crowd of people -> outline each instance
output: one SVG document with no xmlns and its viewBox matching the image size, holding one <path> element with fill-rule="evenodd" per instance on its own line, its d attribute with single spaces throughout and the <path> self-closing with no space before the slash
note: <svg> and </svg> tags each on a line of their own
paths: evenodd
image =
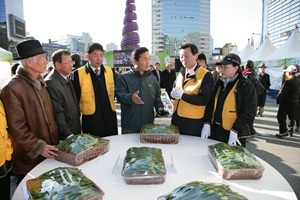
<svg viewBox="0 0 300 200">
<path fill-rule="evenodd" d="M 53 53 L 52 58 L 54 67 L 45 78 L 40 75 L 46 71 L 47 65 L 46 53 L 38 40 L 28 40 L 16 45 L 18 64 L 14 64 L 12 70 L 13 76 L 7 85 L 2 88 L 0 106 L 0 129 L 1 133 L 0 158 L 0 185 L 4 190 L 3 199 L 10 199 L 10 173 L 17 177 L 17 185 L 21 182 L 27 173 L 46 158 L 56 158 L 58 150 L 55 146 L 61 141 L 80 133 L 87 133 L 101 137 L 118 135 L 118 130 L 115 97 L 121 106 L 121 134 L 138 133 L 144 124 L 154 123 L 155 112 L 164 117 L 169 114 L 164 108 L 161 98 L 161 88 L 165 88 L 169 96 L 174 102 L 174 111 L 171 117 L 171 124 L 177 126 L 181 134 L 198 136 L 204 139 L 209 138 L 227 143 L 232 146 L 237 145 L 246 146 L 246 138 L 255 135 L 253 124 L 256 116 L 263 117 L 266 95 L 270 87 L 270 76 L 265 72 L 266 66 L 261 64 L 257 75 L 254 69 L 254 64 L 250 59 L 245 63 L 243 71 L 240 56 L 232 53 L 227 55 L 211 69 L 207 65 L 206 57 L 203 53 L 199 54 L 197 46 L 191 43 L 186 43 L 179 48 L 179 58 L 183 66 L 177 75 L 171 63 L 167 63 L 164 71 L 160 71 L 160 63 L 155 63 L 155 68 L 151 69 L 150 54 L 147 48 L 140 47 L 132 51 L 131 57 L 133 65 L 130 69 L 123 73 L 118 70 L 103 65 L 104 50 L 101 44 L 97 43 L 89 44 L 86 49 L 86 64 L 82 66 L 80 56 L 72 54 L 67 50 L 58 50 Z M 286 79 L 282 86 L 277 97 L 279 108 L 277 116 L 279 127 L 278 137 L 292 136 L 294 123 L 299 128 L 299 117 L 300 81 L 295 74 L 299 71 L 296 66 L 289 66 L 285 71 Z M 286 124 L 287 115 L 290 123 Z M 260 92 L 257 87 L 263 88 Z"/>
</svg>

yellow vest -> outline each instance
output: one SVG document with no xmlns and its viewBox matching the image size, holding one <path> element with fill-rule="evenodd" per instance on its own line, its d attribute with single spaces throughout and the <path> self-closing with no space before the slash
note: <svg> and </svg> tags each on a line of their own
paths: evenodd
<svg viewBox="0 0 300 200">
<path fill-rule="evenodd" d="M 81 95 L 79 103 L 80 109 L 83 115 L 91 115 L 95 113 L 96 107 L 94 90 L 91 77 L 89 73 L 86 73 L 86 67 L 84 66 L 78 69 L 79 80 L 79 82 L 81 89 Z M 116 107 L 114 101 L 114 77 L 113 72 L 110 67 L 106 66 L 104 67 L 105 71 L 104 73 L 107 92 L 111 107 L 112 111 L 116 111 Z"/>
<path fill-rule="evenodd" d="M 182 100 L 175 99 L 174 104 L 174 113 L 177 109 L 177 112 L 178 116 L 186 118 L 195 119 L 200 119 L 204 117 L 205 108 L 206 106 L 197 105 L 191 104 L 181 99 Z M 191 79 L 186 82 L 183 88 L 185 94 L 197 95 L 201 87 L 203 78 L 204 78 L 205 74 L 209 72 L 209 71 L 201 67 L 199 67 L 195 72 L 195 79 Z M 181 73 L 179 73 L 176 80 L 176 87 L 182 87 L 184 80 L 184 79 Z"/>
<path fill-rule="evenodd" d="M 229 131 L 232 127 L 237 118 L 236 107 L 235 91 L 237 84 L 239 81 L 238 79 L 237 81 L 231 90 L 228 94 L 225 100 L 223 105 L 222 116 L 222 126 L 225 130 Z M 212 113 L 215 113 L 216 108 L 218 99 L 220 92 L 220 87 L 219 87 L 215 98 L 214 107 L 214 112 Z M 214 117 L 213 115 L 213 117 L 212 120 Z"/>
<path fill-rule="evenodd" d="M 1 100 L 0 101 L 0 166 L 2 166 L 6 161 L 10 161 L 13 150 L 12 145 L 11 147 L 11 142 L 8 136 L 7 127 L 6 115 L 4 109 L 4 107 Z"/>
</svg>

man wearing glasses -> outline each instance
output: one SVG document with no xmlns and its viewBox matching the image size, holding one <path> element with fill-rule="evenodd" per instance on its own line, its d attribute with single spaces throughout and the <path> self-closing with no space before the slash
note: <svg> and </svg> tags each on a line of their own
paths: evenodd
<svg viewBox="0 0 300 200">
<path fill-rule="evenodd" d="M 202 130 L 201 137 L 204 139 L 209 138 L 227 143 L 232 146 L 234 146 L 238 144 L 245 147 L 246 143 L 246 137 L 249 137 L 255 134 L 253 124 L 256 113 L 257 100 L 255 88 L 253 83 L 243 77 L 240 67 L 241 60 L 239 56 L 233 53 L 226 55 L 222 61 L 218 63 L 220 72 L 220 77 L 215 86 L 210 100 L 205 111 L 204 122 L 204 126 Z"/>
<path fill-rule="evenodd" d="M 59 139 L 65 139 L 77 134 L 81 133 L 80 116 L 80 112 L 78 103 L 75 91 L 72 84 L 69 80 L 69 76 L 72 72 L 74 62 L 72 60 L 70 52 L 66 50 L 61 49 L 56 51 L 52 54 L 52 60 L 55 68 L 49 73 L 45 79 L 47 85 L 47 89 L 51 99 L 54 111 L 55 120 L 58 128 Z"/>
</svg>

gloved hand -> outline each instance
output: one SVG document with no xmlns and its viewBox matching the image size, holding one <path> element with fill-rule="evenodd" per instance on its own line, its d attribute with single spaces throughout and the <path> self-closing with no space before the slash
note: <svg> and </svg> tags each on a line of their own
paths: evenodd
<svg viewBox="0 0 300 200">
<path fill-rule="evenodd" d="M 230 129 L 230 134 L 228 144 L 231 146 L 236 146 L 236 144 L 237 142 L 240 146 L 241 144 L 238 138 L 238 134 L 231 130 Z"/>
<path fill-rule="evenodd" d="M 171 96 L 175 99 L 181 99 L 184 92 L 182 88 L 173 88 L 171 92 Z"/>
<path fill-rule="evenodd" d="M 202 139 L 206 139 L 210 136 L 211 130 L 210 124 L 204 124 L 204 125 L 201 132 L 201 137 Z"/>
<path fill-rule="evenodd" d="M 168 111 L 161 109 L 163 110 L 159 110 L 156 116 L 156 117 L 160 117 L 167 116 L 170 114 Z"/>
</svg>

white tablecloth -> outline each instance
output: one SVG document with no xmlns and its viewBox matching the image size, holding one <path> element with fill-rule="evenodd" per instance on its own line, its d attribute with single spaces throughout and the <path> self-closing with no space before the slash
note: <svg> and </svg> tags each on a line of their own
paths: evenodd
<svg viewBox="0 0 300 200">
<path fill-rule="evenodd" d="M 296 196 L 291 187 L 281 174 L 263 160 L 257 158 L 265 168 L 262 178 L 258 180 L 223 180 L 219 175 L 209 159 L 207 146 L 218 142 L 209 139 L 203 140 L 198 137 L 180 135 L 179 144 L 150 144 L 140 143 L 139 138 L 139 134 L 129 134 L 107 137 L 105 138 L 110 140 L 110 150 L 104 155 L 98 157 L 78 167 L 84 174 L 98 185 L 105 193 L 103 200 L 110 200 L 126 199 L 135 200 L 154 200 L 158 197 L 171 191 L 181 185 L 195 180 L 207 183 L 219 183 L 228 184 L 232 190 L 237 192 L 252 200 L 273 200 L 280 199 L 297 200 Z M 162 150 L 167 170 L 166 180 L 163 184 L 151 185 L 127 185 L 123 179 L 121 173 L 123 162 L 127 149 L 131 147 L 139 147 L 145 146 L 161 148 Z M 12 199 L 16 200 L 27 199 L 25 181 L 33 177 L 36 177 L 45 172 L 60 166 L 71 166 L 64 163 L 51 159 L 46 159 L 32 170 L 24 179 L 17 188 Z"/>
</svg>

